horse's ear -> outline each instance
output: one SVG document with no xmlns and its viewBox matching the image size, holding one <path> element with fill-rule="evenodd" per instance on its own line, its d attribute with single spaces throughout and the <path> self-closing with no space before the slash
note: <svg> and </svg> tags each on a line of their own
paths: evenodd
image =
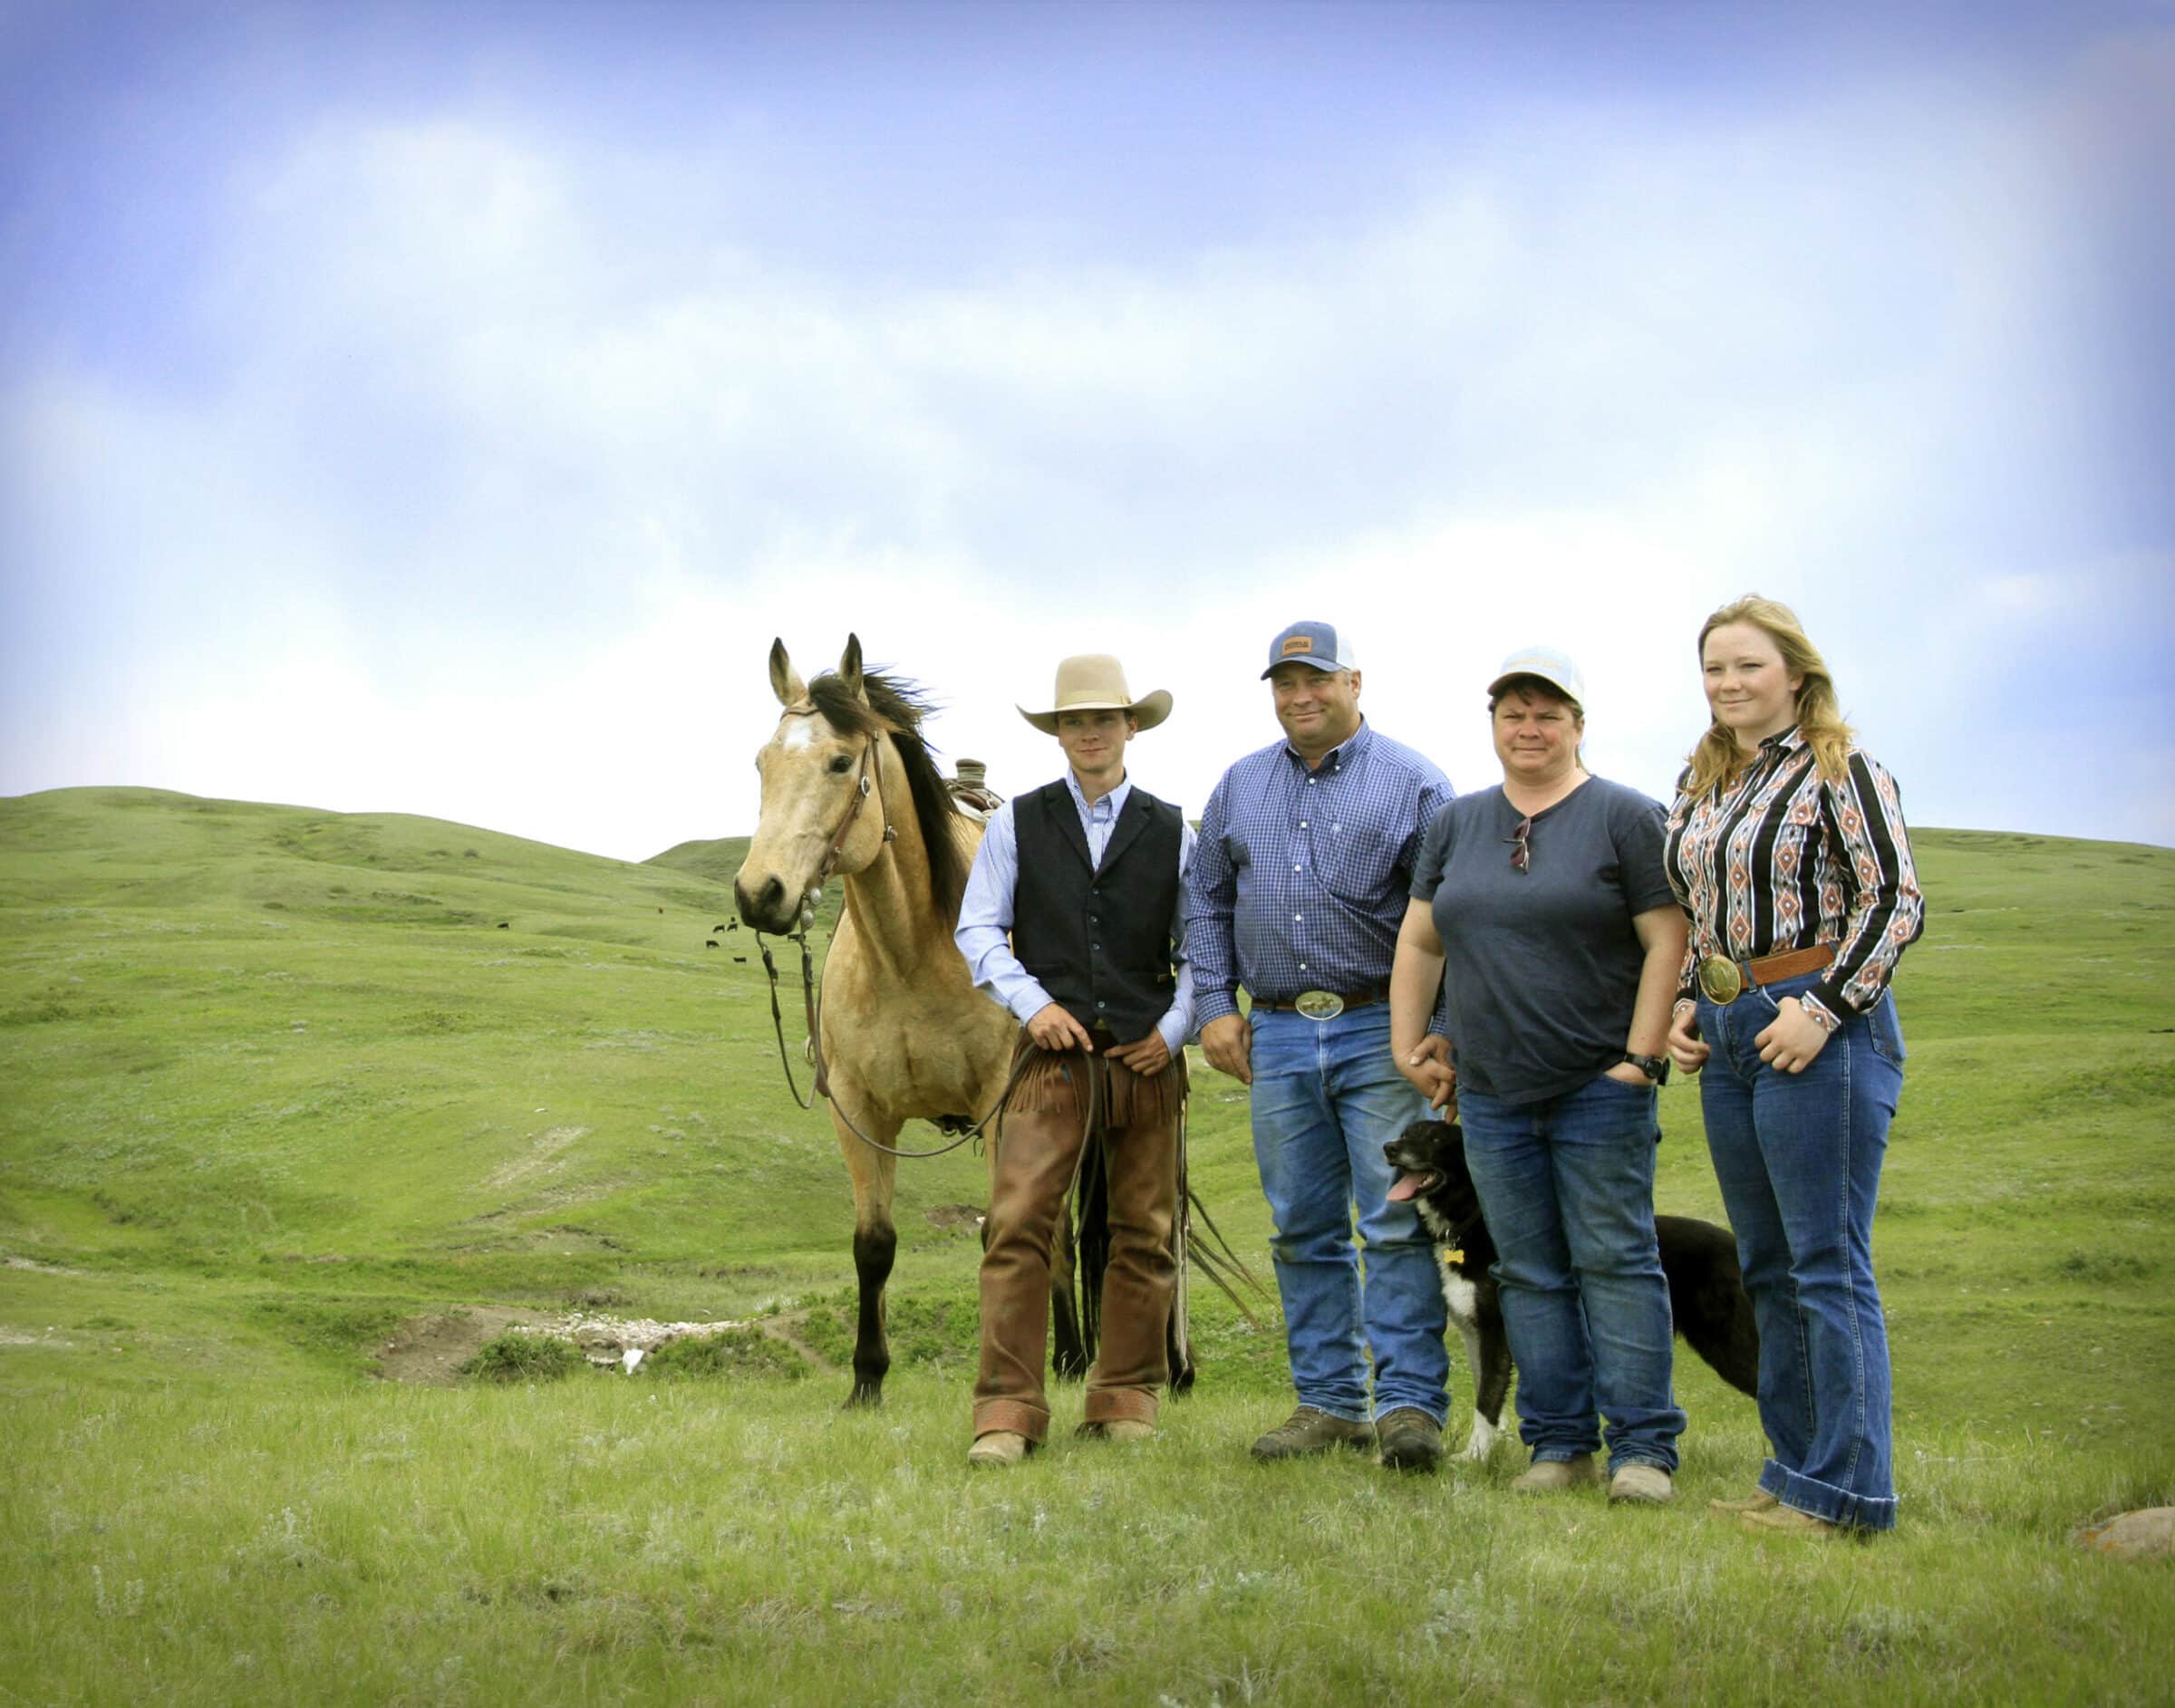
<svg viewBox="0 0 2175 1708">
<path fill-rule="evenodd" d="M 782 706 L 790 708 L 807 700 L 807 692 L 805 683 L 791 664 L 781 637 L 775 640 L 768 659 L 769 680 L 775 694 Z"/>
<path fill-rule="evenodd" d="M 839 664 L 838 674 L 855 699 L 865 706 L 869 703 L 863 678 L 862 649 L 856 633 L 850 633 Z"/>
</svg>

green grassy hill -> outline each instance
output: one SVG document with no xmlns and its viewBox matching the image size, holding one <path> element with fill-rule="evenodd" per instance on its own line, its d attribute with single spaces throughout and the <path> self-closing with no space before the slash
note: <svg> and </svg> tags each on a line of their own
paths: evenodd
<svg viewBox="0 0 2175 1708">
<path fill-rule="evenodd" d="M 1281 1340 L 1195 1288 L 1202 1385 L 1134 1459 L 1063 1437 L 1010 1480 L 970 1481 L 962 1465 L 971 1356 L 981 1163 L 968 1153 L 900 1166 L 892 1389 L 879 1414 L 840 1414 L 846 1378 L 579 1379 L 549 1388 L 428 1390 L 367 1378 L 394 1326 L 583 1303 L 679 1320 L 792 1313 L 818 1354 L 842 1350 L 851 1197 L 826 1119 L 787 1097 L 749 932 L 722 932 L 738 843 L 691 844 L 633 865 L 420 818 L 348 815 L 134 790 L 72 790 L 0 801 L 0 1571 L 16 1592 L 0 1637 L 0 1676 L 28 1701 L 835 1701 L 844 1681 L 878 1701 L 1397 1701 L 1460 1694 L 1532 1701 L 2156 1701 L 2174 1627 L 2163 1574 L 2081 1556 L 2068 1532 L 2096 1513 L 2175 1501 L 2175 1464 L 2156 1428 L 2175 1404 L 2175 851 L 1934 830 L 1915 839 L 1932 912 L 1899 983 L 1911 1066 L 1884 1178 L 1875 1250 L 1893 1334 L 1902 1529 L 1879 1546 L 1792 1551 L 1702 1520 L 1708 1495 L 1742 1492 L 1761 1459 L 1753 1410 L 1687 1356 L 1677 1385 L 1692 1419 L 1676 1509 L 1632 1515 L 1509 1494 L 1517 1455 L 1399 1481 L 1361 1462 L 1254 1467 L 1242 1443 L 1289 1405 Z M 1194 1179 L 1225 1230 L 1266 1275 L 1266 1229 L 1237 1086 L 1195 1066 Z M 1717 1215 L 1693 1086 L 1663 1095 L 1662 1208 Z M 1454 1433 L 1471 1386 L 1453 1356 Z"/>
<path fill-rule="evenodd" d="M 644 864 L 688 873 L 721 886 L 729 886 L 745 858 L 749 843 L 748 836 L 685 841 L 652 857 Z"/>
<path fill-rule="evenodd" d="M 388 1319 L 432 1301 L 554 1302 L 604 1288 L 646 1315 L 730 1315 L 849 1279 L 850 1191 L 826 1119 L 792 1105 L 780 1075 L 760 965 L 722 882 L 660 864 L 623 864 L 438 821 L 207 800 L 143 790 L 68 790 L 0 802 L 0 1252 L 77 1274 L 0 1273 L 0 1319 L 98 1317 L 111 1327 L 78 1333 L 72 1375 L 159 1369 L 167 1342 L 188 1341 L 198 1367 L 244 1356 L 276 1366 L 287 1325 L 302 1350 L 364 1345 Z M 964 1154 L 912 1170 L 899 1194 L 903 1245 L 957 1243 L 925 1211 L 981 1197 L 981 1164 Z M 788 989 L 789 1038 L 800 1044 L 798 989 Z"/>
<path fill-rule="evenodd" d="M 0 1251 L 74 1275 L 0 1274 L 0 1320 L 101 1318 L 50 1373 L 94 1381 L 160 1367 L 166 1341 L 187 1340 L 198 1368 L 305 1356 L 345 1372 L 387 1321 L 440 1302 L 553 1303 L 601 1289 L 650 1316 L 739 1315 L 847 1287 L 850 1194 L 826 1121 L 787 1097 L 751 934 L 733 930 L 729 884 L 745 840 L 691 843 L 634 865 L 440 822 L 121 790 L 66 790 L 0 802 Z M 1948 1334 L 1959 1314 L 2014 1317 L 2020 1345 L 2069 1346 L 2085 1312 L 2141 1356 L 2168 1353 L 2156 1298 L 2175 1267 L 2166 1120 L 2175 1103 L 2175 853 L 2026 836 L 1927 831 L 1919 841 L 1933 914 L 1900 985 L 1913 1064 L 1883 1194 L 1883 1269 L 1905 1288 L 1898 1336 Z M 983 1164 L 965 1153 L 900 1172 L 901 1291 L 967 1289 L 973 1252 L 944 1207 L 981 1201 Z M 1236 1087 L 1202 1068 L 1193 1116 L 1197 1175 L 1222 1222 L 1258 1255 L 1266 1239 Z M 1665 1204 L 1716 1214 L 1691 1090 L 1666 1096 Z M 2000 1372 L 1941 1365 L 1935 1385 L 1958 1401 L 2007 1389 Z M 798 1051 L 798 1001 L 786 991 L 788 1037 Z"/>
</svg>

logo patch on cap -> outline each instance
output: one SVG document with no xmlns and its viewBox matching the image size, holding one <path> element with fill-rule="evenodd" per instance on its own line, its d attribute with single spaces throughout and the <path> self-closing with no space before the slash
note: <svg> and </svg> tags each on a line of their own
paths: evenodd
<svg viewBox="0 0 2175 1708">
<path fill-rule="evenodd" d="M 1301 634 L 1290 637 L 1282 642 L 1281 654 L 1287 657 L 1296 654 L 1311 653 L 1314 649 L 1314 642 L 1312 637 Z"/>
</svg>

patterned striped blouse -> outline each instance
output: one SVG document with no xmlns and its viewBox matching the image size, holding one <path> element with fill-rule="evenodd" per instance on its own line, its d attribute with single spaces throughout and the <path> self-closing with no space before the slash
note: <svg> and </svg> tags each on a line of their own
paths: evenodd
<svg viewBox="0 0 2175 1708">
<path fill-rule="evenodd" d="M 1833 786 L 1822 783 L 1812 748 L 1795 728 L 1763 741 L 1758 758 L 1734 784 L 1721 786 L 1696 801 L 1679 794 L 1668 820 L 1666 860 L 1671 883 L 1692 922 L 1679 997 L 1696 996 L 1696 969 L 1702 959 L 1717 953 L 1740 961 L 1824 943 L 1835 948 L 1836 959 L 1802 999 L 1830 1023 L 1871 1009 L 1887 988 L 1903 950 L 1923 930 L 1924 913 L 1897 786 L 1886 770 L 1856 747 L 1848 750 L 1846 777 Z"/>
</svg>

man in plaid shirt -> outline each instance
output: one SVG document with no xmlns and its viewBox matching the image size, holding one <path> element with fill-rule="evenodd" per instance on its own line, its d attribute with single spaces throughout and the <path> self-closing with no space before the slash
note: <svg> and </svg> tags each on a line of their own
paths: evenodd
<svg viewBox="0 0 2175 1708">
<path fill-rule="evenodd" d="M 1250 1086 L 1253 1146 L 1275 1225 L 1273 1249 L 1298 1410 L 1252 1446 L 1263 1461 L 1375 1443 L 1386 1466 L 1431 1472 L 1440 1462 L 1446 1394 L 1445 1310 L 1433 1245 L 1409 1202 L 1391 1202 L 1384 1143 L 1427 1107 L 1390 1058 L 1387 988 L 1415 855 L 1426 827 L 1455 791 L 1434 763 L 1368 726 L 1358 710 L 1361 680 L 1348 637 L 1329 622 L 1296 622 L 1274 638 L 1264 673 L 1285 738 L 1232 764 L 1209 799 L 1185 882 L 1184 916 L 1202 1047 L 1210 1065 Z M 1355 1207 L 1366 1252 L 1364 1283 L 1352 1230 Z M 1251 996 L 1251 1015 L 1239 1012 L 1239 986 Z M 1439 1008 L 1432 1032 L 1447 1035 Z"/>
</svg>

